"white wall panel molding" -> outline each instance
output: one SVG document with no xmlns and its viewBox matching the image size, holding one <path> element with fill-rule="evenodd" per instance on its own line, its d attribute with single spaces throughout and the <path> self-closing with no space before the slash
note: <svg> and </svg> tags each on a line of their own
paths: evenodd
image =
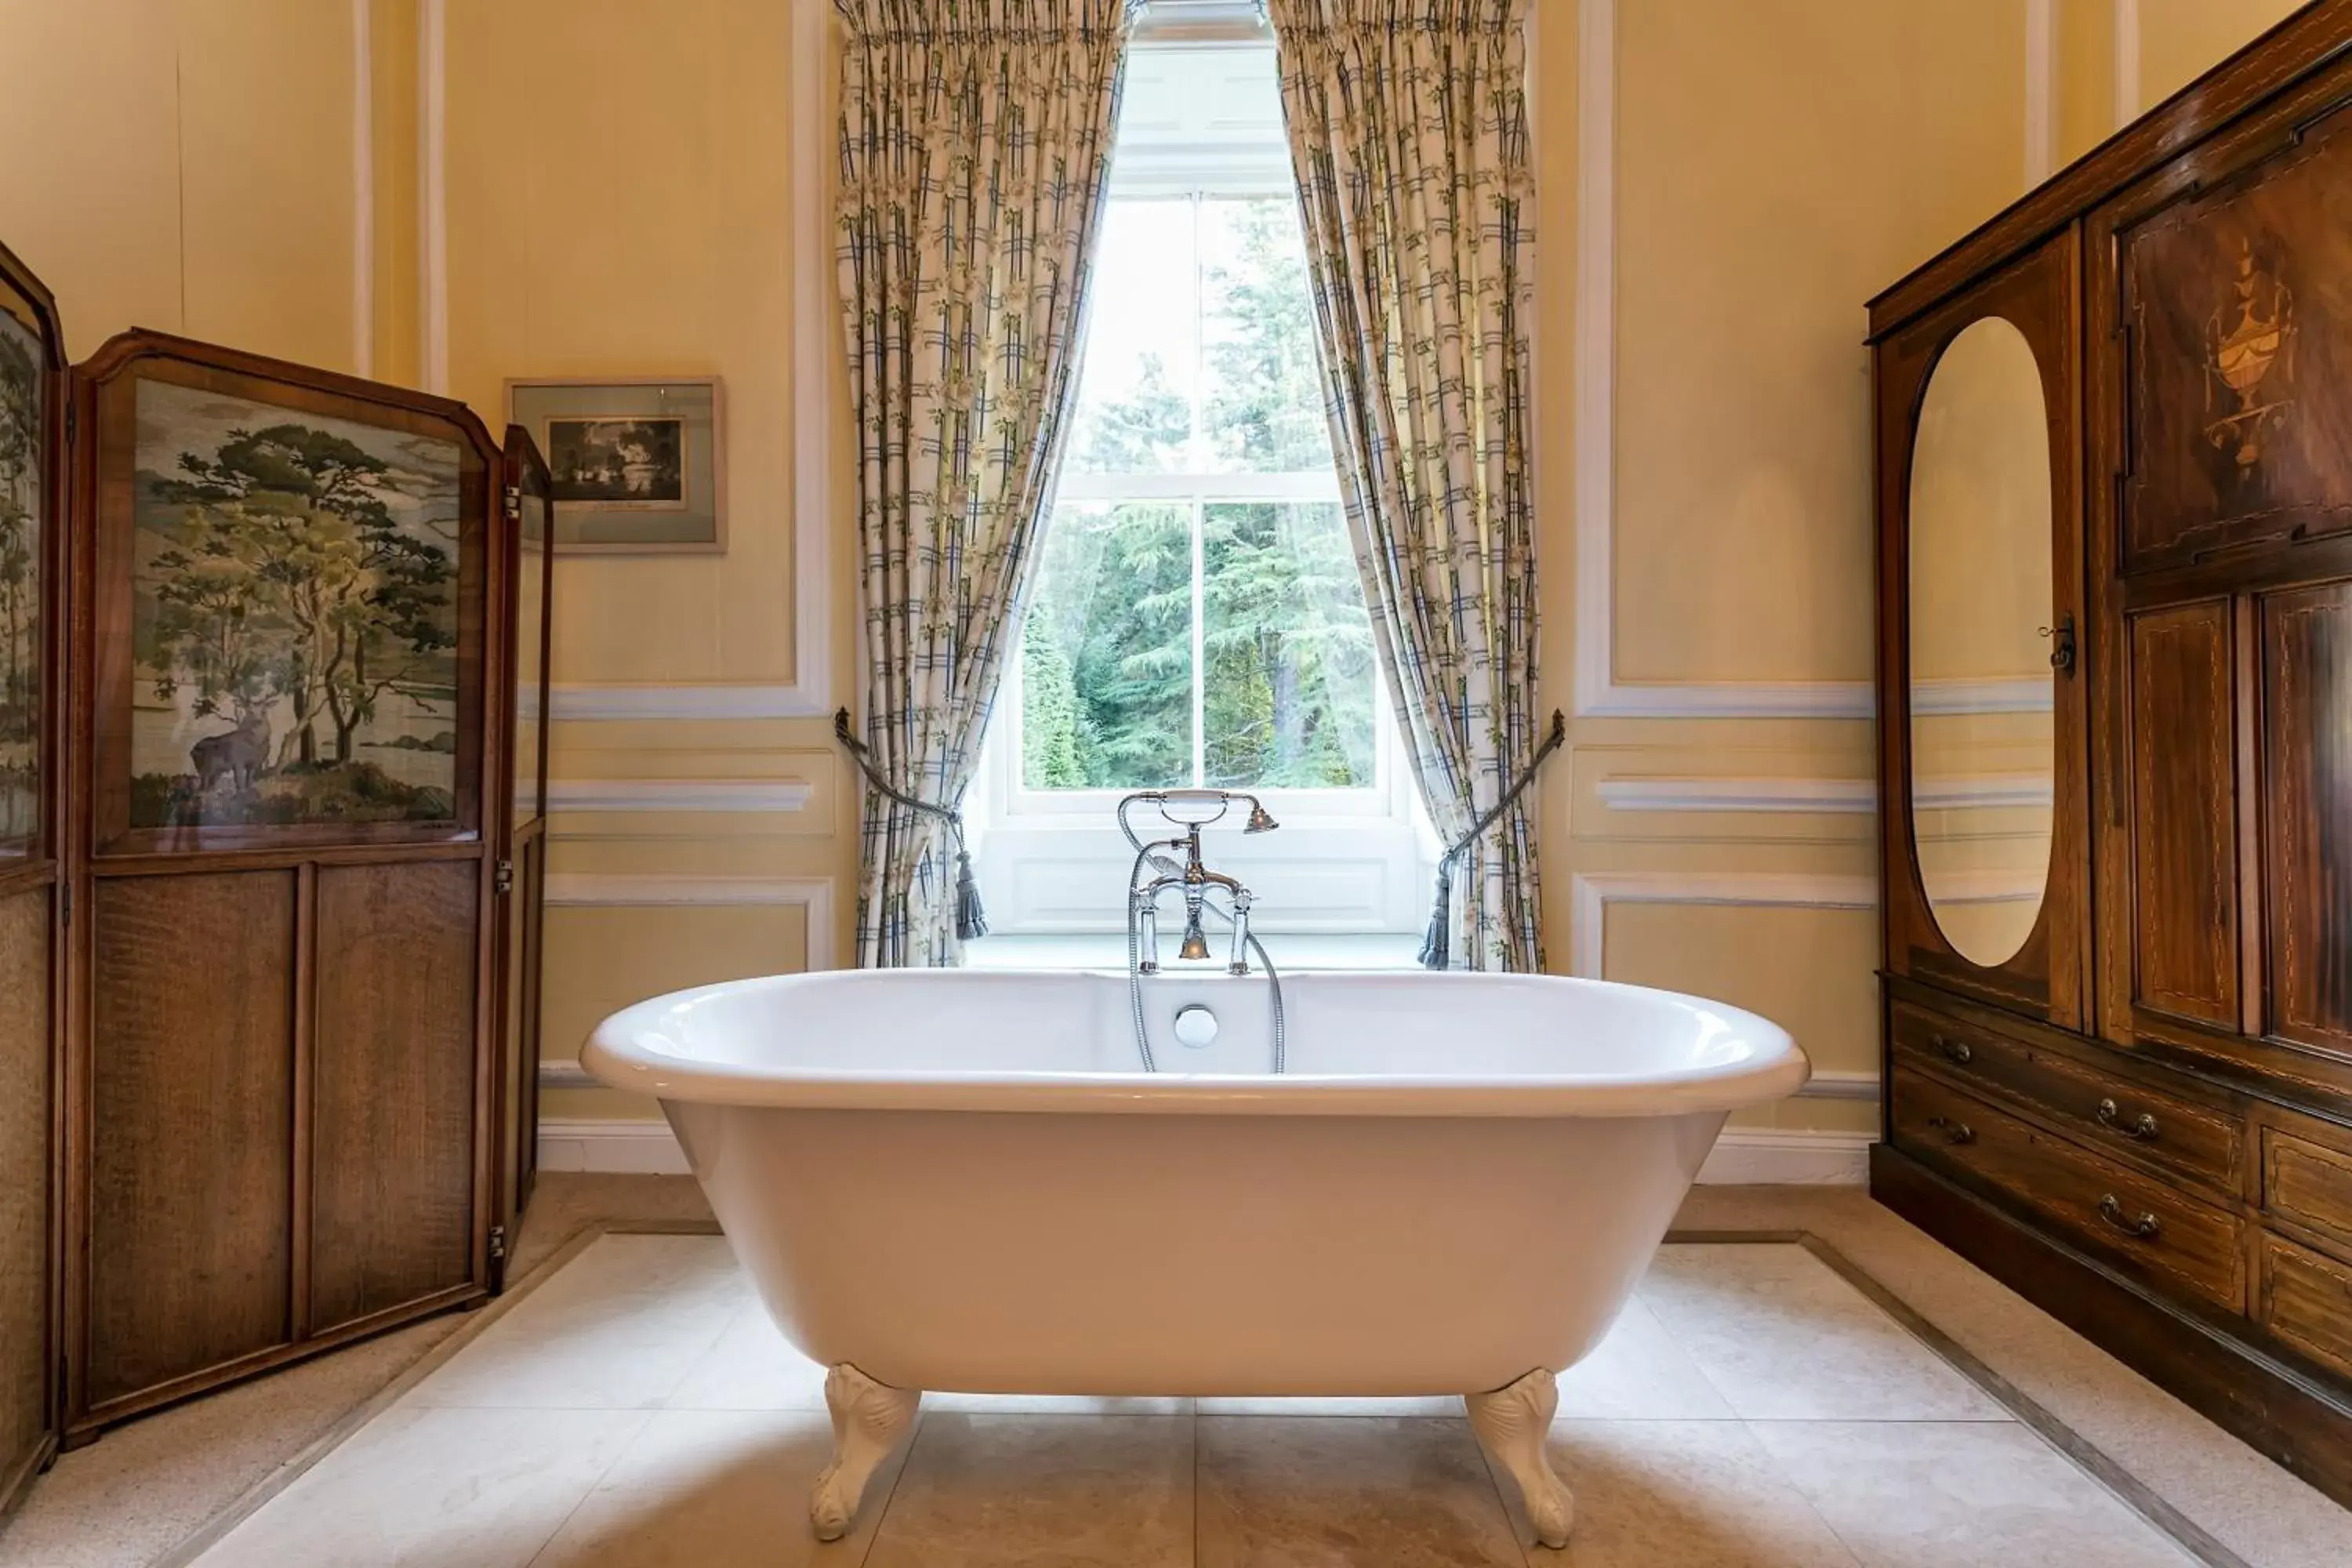
<svg viewBox="0 0 2352 1568">
<path fill-rule="evenodd" d="M 789 684 L 554 684 L 551 695 L 552 715 L 556 721 L 743 721 L 829 717 L 836 705 L 827 679 L 813 687 L 798 681 Z M 803 585 L 796 592 L 797 615 L 824 619 L 824 585 L 810 589 L 810 546 L 795 540 L 795 573 Z M 816 549 L 821 572 L 824 551 Z"/>
<path fill-rule="evenodd" d="M 2026 0 L 2024 10 L 2023 184 L 2028 191 L 2044 181 L 2057 168 L 2059 149 L 2056 80 L 2059 59 L 2059 0 Z"/>
<path fill-rule="evenodd" d="M 1877 786 L 1870 780 L 1821 778 L 1647 777 L 1623 776 L 1601 780 L 1596 791 L 1603 805 L 1613 811 L 1667 813 L 1756 813 L 1820 815 L 1874 815 L 1876 809 Z"/>
<path fill-rule="evenodd" d="M 1925 717 L 2009 712 L 2049 712 L 2054 710 L 2054 684 L 2050 678 L 2029 678 L 1982 679 L 1943 679 L 1913 682 L 1912 712 Z"/>
<path fill-rule="evenodd" d="M 2141 113 L 2143 55 L 2141 7 L 2138 0 L 2113 0 L 2115 128 L 2121 130 Z"/>
<path fill-rule="evenodd" d="M 806 910 L 807 944 L 803 968 L 810 972 L 834 968 L 835 889 L 832 879 L 639 875 L 626 874 L 555 873 L 546 879 L 545 903 L 550 909 L 763 906 L 800 907 Z"/>
<path fill-rule="evenodd" d="M 1595 791 L 1603 805 L 1612 811 L 1659 813 L 1751 813 L 1819 815 L 1874 815 L 1878 808 L 1878 789 L 1872 780 L 1794 777 L 1775 778 L 1622 776 L 1600 780 Z M 1916 805 L 1926 810 L 2050 808 L 2054 803 L 2053 781 L 2044 773 L 1969 775 L 1921 781 L 1915 793 Z"/>
<path fill-rule="evenodd" d="M 2041 901 L 2047 890 L 2047 873 L 1998 869 L 1994 870 L 1946 872 L 1935 879 L 1934 902 L 1938 905 L 1967 905 Z"/>
<path fill-rule="evenodd" d="M 1916 808 L 1930 811 L 2052 808 L 2054 805 L 2054 785 L 2051 775 L 2042 773 L 1967 775 L 1916 781 L 1914 796 Z"/>
<path fill-rule="evenodd" d="M 797 813 L 805 809 L 814 795 L 814 786 L 805 780 L 661 779 L 551 779 L 548 804 L 551 812 L 646 813 Z"/>
<path fill-rule="evenodd" d="M 1571 973 L 1602 979 L 1606 910 L 1612 903 L 1806 908 L 1831 910 L 1875 910 L 1878 889 L 1874 879 L 1850 876 L 1768 873 L 1698 873 L 1648 871 L 1576 873 L 1571 878 Z"/>
<path fill-rule="evenodd" d="M 1799 1098 L 1875 1102 L 1880 1093 L 1880 1076 L 1875 1070 L 1859 1071 L 1820 1069 L 1815 1071 L 1807 1085 L 1800 1091 Z"/>
<path fill-rule="evenodd" d="M 352 371 L 362 378 L 373 376 L 375 171 L 373 91 L 373 0 L 351 0 L 352 65 Z"/>
<path fill-rule="evenodd" d="M 835 38 L 830 0 L 794 0 L 789 160 L 792 171 L 793 344 L 792 377 L 793 679 L 788 683 L 554 683 L 551 713 L 556 721 L 732 721 L 829 717 L 840 702 L 832 677 L 832 603 L 830 536 L 834 524 L 835 359 L 841 341 L 833 243 L 829 71 Z"/>
<path fill-rule="evenodd" d="M 1595 872 L 1571 876 L 1571 973 L 1589 978 L 1604 978 L 1606 916 L 1611 904 L 1627 903 L 1866 910 L 1877 908 L 1877 887 L 1872 878 L 1773 873 Z M 1874 1073 L 1819 1072 L 1799 1098 L 1848 1100 L 1875 1098 L 1877 1079 Z M 1784 1176 L 1706 1178 L 1727 1180 L 1841 1180 L 1845 1178 Z M 1805 1133 L 1807 1139 L 1843 1135 Z"/>
<path fill-rule="evenodd" d="M 835 11 L 828 0 L 798 0 L 793 36 L 791 151 L 793 209 L 793 549 L 794 680 L 787 689 L 798 712 L 829 714 L 837 703 L 831 673 L 830 534 L 833 525 L 834 363 L 841 342 L 832 211 L 829 64 L 835 44 Z"/>
<path fill-rule="evenodd" d="M 547 909 L 617 908 L 798 907 L 805 910 L 806 944 L 803 956 L 803 971 L 811 973 L 835 967 L 833 879 L 823 878 L 745 878 L 557 873 L 547 877 L 544 900 Z M 543 1088 L 569 1089 L 600 1087 L 575 1058 L 550 1058 L 541 1063 L 539 1080 Z M 630 1164 L 568 1164 L 547 1169 L 642 1171 L 658 1167 Z M 643 1124 L 591 1121 L 579 1124 L 588 1128 L 627 1128 Z M 542 1152 L 552 1128 L 561 1124 L 542 1120 Z M 641 1139 L 644 1133 L 623 1131 L 614 1136 Z M 604 1157 L 624 1158 L 609 1150 Z M 680 1156 L 677 1170 L 686 1169 Z"/>
<path fill-rule="evenodd" d="M 421 0 L 418 10 L 419 169 L 418 269 L 420 294 L 420 363 L 425 391 L 446 397 L 450 392 L 446 154 L 446 0 Z"/>
<path fill-rule="evenodd" d="M 1866 681 L 1619 682 L 1614 668 L 1613 572 L 1616 327 L 1616 0 L 1580 0 L 1576 335 L 1574 372 L 1576 625 L 1575 712 L 1581 717 L 1868 719 L 1874 709 L 1872 688 Z"/>
</svg>

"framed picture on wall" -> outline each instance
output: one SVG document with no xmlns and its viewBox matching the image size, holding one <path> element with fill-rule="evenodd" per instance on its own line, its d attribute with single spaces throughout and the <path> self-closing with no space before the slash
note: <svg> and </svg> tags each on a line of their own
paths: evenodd
<svg viewBox="0 0 2352 1568">
<path fill-rule="evenodd" d="M 723 398 L 718 377 L 550 378 L 509 381 L 506 387 L 509 418 L 530 431 L 550 466 L 556 518 L 553 546 L 557 552 L 718 552 L 725 549 L 723 499 Z"/>
</svg>

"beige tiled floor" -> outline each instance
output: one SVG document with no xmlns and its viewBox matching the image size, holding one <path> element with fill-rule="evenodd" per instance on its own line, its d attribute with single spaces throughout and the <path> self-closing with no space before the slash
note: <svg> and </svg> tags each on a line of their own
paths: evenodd
<svg viewBox="0 0 2352 1568">
<path fill-rule="evenodd" d="M 596 1242 L 215 1546 L 202 1568 L 723 1568 L 835 1563 L 891 1568 L 994 1564 L 1240 1565 L 1705 1565 L 1708 1568 L 2178 1567 L 2188 1555 L 1804 1249 L 1781 1243 L 1668 1247 L 1609 1341 L 1565 1379 L 1552 1454 L 1579 1497 L 1576 1539 L 1563 1554 L 1533 1546 L 1452 1401 L 1090 1401 L 930 1397 L 911 1443 L 875 1483 L 853 1537 L 825 1548 L 809 1539 L 803 1498 L 828 1449 L 819 1373 L 776 1336 L 716 1237 L 610 1236 Z"/>
</svg>

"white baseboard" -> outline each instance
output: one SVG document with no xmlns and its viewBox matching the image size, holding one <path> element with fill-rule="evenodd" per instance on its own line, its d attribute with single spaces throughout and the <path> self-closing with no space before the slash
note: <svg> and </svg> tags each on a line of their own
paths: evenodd
<svg viewBox="0 0 2352 1568">
<path fill-rule="evenodd" d="M 540 1126 L 539 1165 L 543 1172 L 592 1173 L 675 1175 L 690 1173 L 689 1165 L 667 1121 L 574 1119 L 542 1119 Z"/>
<path fill-rule="evenodd" d="M 1730 1128 L 1721 1135 L 1697 1179 L 1708 1184 L 1860 1184 L 1865 1180 L 1869 1133 Z M 666 1121 L 548 1118 L 541 1122 L 540 1167 L 543 1171 L 655 1174 L 688 1174 L 688 1164 Z"/>
<path fill-rule="evenodd" d="M 1868 1146 L 1876 1141 L 1874 1134 L 1830 1131 L 1729 1128 L 1722 1132 L 1696 1180 L 1705 1184 L 1862 1185 L 1866 1180 Z"/>
</svg>

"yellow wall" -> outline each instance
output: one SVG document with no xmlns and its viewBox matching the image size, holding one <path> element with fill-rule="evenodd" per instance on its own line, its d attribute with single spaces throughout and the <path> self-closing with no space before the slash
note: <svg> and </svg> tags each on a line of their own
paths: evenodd
<svg viewBox="0 0 2352 1568">
<path fill-rule="evenodd" d="M 2021 193 L 2025 162 L 2025 6 L 2021 0 L 1786 0 L 1732 7 L 1708 0 L 1620 0 L 1615 8 L 1615 346 L 1612 617 L 1614 680 L 1738 702 L 1748 682 L 1790 682 L 1852 700 L 1872 669 L 1872 499 L 1865 300 Z M 1596 951 L 1606 976 L 1702 992 L 1782 1019 L 1827 1073 L 1874 1071 L 1876 926 L 1872 818 L 1853 809 L 1665 811 L 1609 805 L 1612 784 L 1755 779 L 1822 795 L 1872 775 L 1871 727 L 1865 719 L 1579 717 L 1572 727 L 1572 763 L 1546 787 L 1547 938 L 1556 967 Z M 1584 159 L 1572 106 L 1599 70 L 1547 10 L 1538 37 L 1539 175 L 1545 194 L 1539 349 L 1546 685 L 1565 708 L 1577 675 L 1577 465 L 1601 456 L 1578 426 L 1573 331 L 1580 247 L 1599 244 L 1571 197 Z M 1857 1130 L 1871 1120 L 1867 1104 L 1808 1099 L 1750 1120 L 1784 1126 Z M 1578 909 L 1601 911 L 1599 933 L 1579 929 Z"/>
<path fill-rule="evenodd" d="M 793 6 L 770 0 L 507 0 L 450 6 L 446 44 L 449 389 L 502 428 L 505 381 L 544 376 L 717 374 L 724 384 L 725 554 L 558 557 L 553 674 L 558 686 L 782 686 L 796 679 L 794 602 Z M 855 898 L 856 801 L 843 789 L 826 720 L 583 721 L 558 719 L 551 738 L 551 773 L 559 782 L 803 780 L 814 794 L 790 813 L 566 813 L 555 818 L 550 864 L 560 897 L 548 914 L 546 1052 L 564 1058 L 611 1006 L 692 983 L 803 967 L 805 910 L 767 906 L 570 905 L 563 889 L 614 879 L 832 879 L 841 927 Z M 848 668 L 853 584 L 846 510 L 835 509 L 834 610 L 836 671 Z M 549 1094 L 547 1115 L 643 1114 L 649 1108 L 598 1090 Z M 830 290 L 830 251 L 816 258 Z"/>
<path fill-rule="evenodd" d="M 0 235 L 58 293 L 71 354 L 81 358 L 115 332 L 135 325 L 173 331 L 343 371 L 354 363 L 352 50 L 349 6 L 306 0 L 4 0 L 0 26 L 11 66 L 9 89 L 0 95 L 0 139 L 13 151 L 0 164 Z"/>
<path fill-rule="evenodd" d="M 1871 667 L 1867 394 L 1862 300 L 2018 192 L 2022 156 L 2022 4 L 1998 0 L 1823 0 L 1727 7 L 1717 0 L 1641 0 L 1617 5 L 1617 673 L 1624 680 L 1866 679 Z"/>
<path fill-rule="evenodd" d="M 2300 0 L 2138 0 L 2140 15 L 2139 108 L 2152 108 L 2296 9 Z"/>
<path fill-rule="evenodd" d="M 2118 128 L 2118 80 L 2136 85 L 2136 97 L 2122 105 L 2121 121 L 2149 110 L 2293 12 L 2301 0 L 2053 0 L 2058 31 L 2057 92 L 2058 163 L 2063 164 L 2091 149 Z"/>
</svg>

